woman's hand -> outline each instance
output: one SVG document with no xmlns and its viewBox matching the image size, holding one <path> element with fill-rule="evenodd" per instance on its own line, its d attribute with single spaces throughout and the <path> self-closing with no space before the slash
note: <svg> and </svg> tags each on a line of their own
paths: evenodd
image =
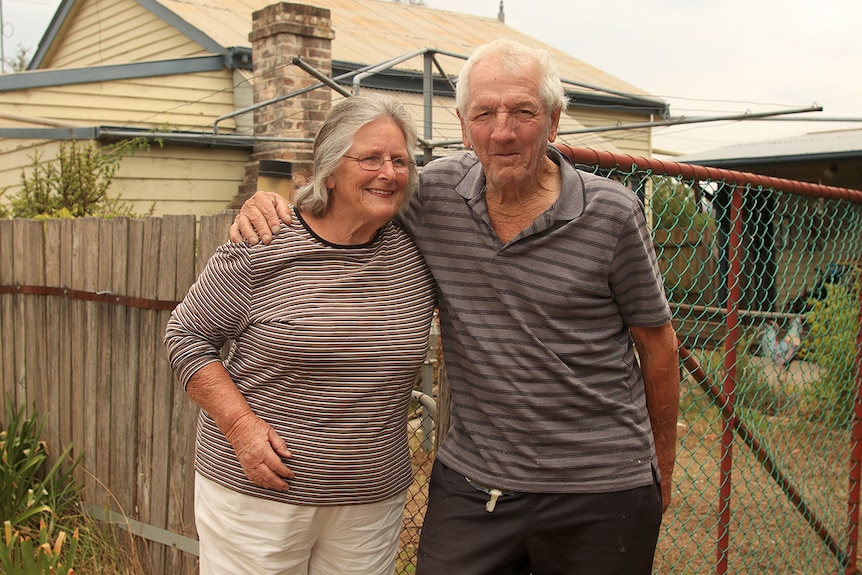
<svg viewBox="0 0 862 575">
<path fill-rule="evenodd" d="M 246 476 L 254 483 L 262 487 L 286 492 L 289 487 L 287 480 L 294 477 L 293 472 L 283 463 L 282 458 L 288 458 L 292 456 L 285 442 L 268 423 L 254 413 L 232 380 L 221 362 L 215 361 L 201 368 L 190 377 L 186 387 L 187 393 L 213 420 L 231 444 Z"/>
<path fill-rule="evenodd" d="M 240 243 L 245 240 L 251 245 L 255 245 L 260 241 L 268 245 L 272 240 L 272 236 L 280 231 L 280 222 L 290 223 L 292 218 L 290 213 L 288 200 L 278 194 L 264 191 L 258 191 L 245 201 L 230 228 L 230 238 L 233 243 Z"/>
<path fill-rule="evenodd" d="M 234 422 L 230 429 L 226 430 L 225 435 L 232 445 L 246 475 L 254 483 L 262 487 L 286 492 L 289 488 L 287 480 L 293 478 L 293 472 L 282 462 L 282 458 L 288 458 L 292 455 L 284 441 L 268 423 L 249 411 Z"/>
</svg>

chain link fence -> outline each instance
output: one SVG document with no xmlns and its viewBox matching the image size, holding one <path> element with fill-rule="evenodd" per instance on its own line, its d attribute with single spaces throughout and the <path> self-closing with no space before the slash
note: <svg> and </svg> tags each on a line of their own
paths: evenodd
<svg viewBox="0 0 862 575">
<path fill-rule="evenodd" d="M 665 516 L 654 567 L 656 574 L 735 573 L 855 573 L 857 564 L 860 472 L 862 429 L 860 425 L 860 264 L 862 260 L 862 192 L 560 146 L 582 169 L 621 181 L 643 199 L 654 234 L 654 244 L 673 311 L 683 370 L 673 500 Z M 417 402 L 413 430 L 415 482 L 409 496 L 396 574 L 413 574 L 433 452 L 427 448 L 429 428 L 419 423 L 428 411 Z"/>
</svg>

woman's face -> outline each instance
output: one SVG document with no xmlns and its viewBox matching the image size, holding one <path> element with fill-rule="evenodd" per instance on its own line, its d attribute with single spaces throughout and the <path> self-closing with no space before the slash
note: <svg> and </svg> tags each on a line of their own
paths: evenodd
<svg viewBox="0 0 862 575">
<path fill-rule="evenodd" d="M 326 178 L 326 186 L 332 191 L 327 215 L 334 215 L 353 225 L 369 224 L 377 228 L 393 218 L 402 205 L 409 176 L 407 169 L 410 157 L 402 130 L 396 122 L 387 118 L 381 118 L 363 126 L 356 134 L 353 145 L 334 174 Z M 378 169 L 365 169 L 379 158 L 384 160 Z"/>
</svg>

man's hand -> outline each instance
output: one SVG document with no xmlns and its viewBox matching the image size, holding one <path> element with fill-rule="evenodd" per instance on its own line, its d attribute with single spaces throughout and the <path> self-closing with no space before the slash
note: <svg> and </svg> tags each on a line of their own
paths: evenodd
<svg viewBox="0 0 862 575">
<path fill-rule="evenodd" d="M 268 245 L 272 240 L 272 236 L 278 233 L 281 222 L 290 223 L 291 219 L 288 200 L 278 194 L 264 191 L 257 191 L 254 195 L 245 201 L 230 228 L 230 238 L 233 243 L 240 243 L 245 240 L 251 245 L 255 245 L 260 241 Z"/>
<path fill-rule="evenodd" d="M 294 477 L 293 472 L 282 462 L 281 458 L 289 458 L 291 454 L 286 444 L 269 424 L 249 411 L 246 415 L 237 420 L 225 435 L 232 445 L 246 475 L 254 483 L 262 487 L 286 492 L 289 487 L 286 480 Z"/>
</svg>

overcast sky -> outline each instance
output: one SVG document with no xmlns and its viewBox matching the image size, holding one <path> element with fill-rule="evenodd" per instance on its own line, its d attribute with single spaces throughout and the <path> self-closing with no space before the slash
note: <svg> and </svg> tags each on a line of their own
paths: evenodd
<svg viewBox="0 0 862 575">
<path fill-rule="evenodd" d="M 688 154 L 736 143 L 822 131 L 862 127 L 862 123 L 821 121 L 834 118 L 862 120 L 862 0 L 639 0 L 503 0 L 507 25 L 556 47 L 669 103 L 672 116 L 707 117 L 792 110 L 819 104 L 824 110 L 814 114 L 783 116 L 794 121 L 714 122 L 654 130 L 656 147 Z M 20 44 L 34 51 L 60 0 L 2 0 L 5 55 L 10 58 Z M 500 0 L 424 0 L 427 7 L 497 17 Z M 798 122 L 805 117 L 822 120 L 817 122 Z"/>
<path fill-rule="evenodd" d="M 504 0 L 506 24 L 669 102 L 672 116 L 694 117 L 782 111 L 820 105 L 823 112 L 785 118 L 853 118 L 861 121 L 854 123 L 771 121 L 720 122 L 654 129 L 655 147 L 690 153 L 731 144 L 813 132 L 862 127 L 862 0 L 617 0 L 609 3 L 596 0 Z M 499 12 L 499 0 L 425 0 L 429 7 L 494 17 Z"/>
<path fill-rule="evenodd" d="M 7 60 L 13 59 L 20 45 L 28 49 L 30 57 L 34 53 L 40 40 L 60 3 L 60 0 L 0 0 L 0 6 L 2 6 L 3 31 L 3 51 Z"/>
</svg>

